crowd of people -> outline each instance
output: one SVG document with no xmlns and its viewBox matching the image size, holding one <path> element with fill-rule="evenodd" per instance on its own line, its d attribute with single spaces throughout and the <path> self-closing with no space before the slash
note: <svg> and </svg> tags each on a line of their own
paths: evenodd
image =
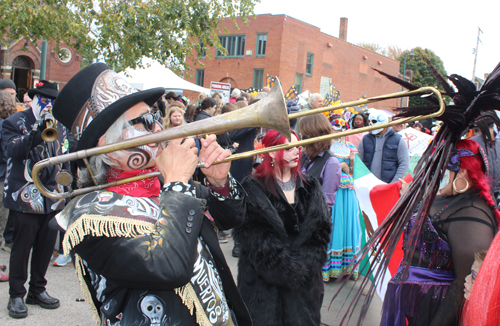
<svg viewBox="0 0 500 326">
<path fill-rule="evenodd" d="M 96 319 L 103 325 L 320 325 L 325 282 L 343 278 L 357 280 L 361 272 L 358 264 L 363 236 L 360 208 L 354 187 L 353 172 L 356 164 L 364 164 L 374 176 L 386 183 L 401 182 L 409 167 L 408 146 L 399 132 L 405 125 L 386 126 L 392 118 L 382 110 L 366 109 L 362 112 L 318 113 L 290 121 L 291 140 L 273 129 L 248 128 L 201 138 L 174 139 L 165 144 L 146 144 L 48 168 L 39 176 L 47 190 L 56 193 L 117 181 L 159 171 L 161 177 L 150 177 L 97 190 L 69 199 L 52 199 L 41 194 L 30 175 L 34 164 L 45 159 L 192 124 L 241 109 L 265 99 L 269 88 L 255 96 L 233 88 L 229 103 L 223 103 L 221 95 L 200 94 L 196 101 L 160 88 L 137 91 L 102 62 L 88 66 L 75 75 L 59 93 L 56 84 L 43 80 L 27 91 L 22 108 L 15 102 L 16 88 L 12 80 L 0 80 L 0 188 L 3 194 L 0 210 L 0 238 L 3 250 L 10 250 L 10 264 L 0 266 L 0 281 L 9 281 L 9 317 L 27 318 L 29 303 L 48 309 L 58 308 L 61 302 L 47 293 L 45 274 L 56 247 L 60 253 L 56 266 L 73 262 Z M 416 214 L 407 220 L 402 246 L 412 248 L 389 283 L 384 301 L 381 325 L 456 325 L 465 299 L 464 325 L 475 325 L 470 318 L 481 304 L 493 305 L 476 291 L 488 292 L 491 302 L 498 293 L 488 289 L 487 282 L 493 282 L 499 266 L 490 254 L 498 251 L 497 232 L 500 214 L 497 209 L 500 184 L 495 123 L 500 121 L 492 117 L 487 122 L 487 137 L 457 138 L 446 160 L 446 173 L 438 194 L 424 205 L 429 213 L 422 218 Z M 228 163 L 214 164 L 235 153 L 280 145 L 370 126 L 370 131 L 276 151 Z M 236 283 L 218 244 L 226 242 L 230 231 L 234 240 L 233 256 L 238 257 L 238 275 Z M 301 106 L 292 99 L 285 104 L 289 113 L 319 109 L 325 104 L 321 94 L 312 94 L 307 105 Z M 445 119 L 429 129 L 418 123 L 412 126 L 439 139 L 448 127 Z M 61 171 L 71 171 L 75 177 L 71 184 L 59 185 Z M 408 198 L 416 187 L 403 185 L 401 197 Z M 49 141 L 42 133 L 49 128 L 57 137 Z M 415 239 L 415 230 L 420 223 L 420 236 Z"/>
</svg>

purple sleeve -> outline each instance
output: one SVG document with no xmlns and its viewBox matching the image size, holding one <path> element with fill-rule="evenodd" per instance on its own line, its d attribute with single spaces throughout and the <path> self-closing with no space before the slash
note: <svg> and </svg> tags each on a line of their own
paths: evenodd
<svg viewBox="0 0 500 326">
<path fill-rule="evenodd" d="M 330 157 L 325 164 L 321 173 L 323 181 L 322 187 L 326 201 L 330 209 L 335 203 L 335 196 L 340 184 L 341 173 L 341 169 L 339 161 L 336 157 Z"/>
</svg>

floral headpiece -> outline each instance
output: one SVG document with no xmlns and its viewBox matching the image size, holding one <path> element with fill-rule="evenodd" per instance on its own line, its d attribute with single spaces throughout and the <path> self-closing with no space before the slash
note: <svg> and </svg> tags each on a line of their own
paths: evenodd
<svg viewBox="0 0 500 326">
<path fill-rule="evenodd" d="M 447 169 L 451 171 L 458 172 L 460 169 L 461 162 L 460 159 L 462 157 L 474 157 L 478 155 L 482 156 L 485 167 L 485 174 L 488 175 L 489 169 L 489 165 L 486 154 L 483 149 L 479 146 L 479 153 L 473 153 L 472 151 L 465 149 L 458 149 L 452 152 L 447 167 Z"/>
<path fill-rule="evenodd" d="M 335 118 L 337 119 L 332 120 L 331 124 L 333 129 L 337 131 L 342 130 L 346 128 L 346 123 L 344 119 L 340 118 Z"/>
<path fill-rule="evenodd" d="M 35 88 L 41 88 L 45 85 L 44 84 L 43 82 L 39 82 L 35 84 Z"/>
</svg>

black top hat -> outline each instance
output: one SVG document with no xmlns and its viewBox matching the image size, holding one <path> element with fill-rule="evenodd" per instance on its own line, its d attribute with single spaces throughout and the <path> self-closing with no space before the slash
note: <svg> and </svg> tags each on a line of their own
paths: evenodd
<svg viewBox="0 0 500 326">
<path fill-rule="evenodd" d="M 104 63 L 96 63 L 88 66 L 73 76 L 60 93 L 54 104 L 52 111 L 54 117 L 71 131 L 78 141 L 77 150 L 95 147 L 99 139 L 120 116 L 133 106 L 141 102 L 151 106 L 164 94 L 165 89 L 160 87 L 142 91 L 138 91 L 134 88 L 124 79 L 117 74 Z"/>
<path fill-rule="evenodd" d="M 42 80 L 35 84 L 35 88 L 29 89 L 27 93 L 32 100 L 34 96 L 38 94 L 39 95 L 43 95 L 43 96 L 55 99 L 59 94 L 56 83 L 52 83 L 46 80 Z"/>
</svg>

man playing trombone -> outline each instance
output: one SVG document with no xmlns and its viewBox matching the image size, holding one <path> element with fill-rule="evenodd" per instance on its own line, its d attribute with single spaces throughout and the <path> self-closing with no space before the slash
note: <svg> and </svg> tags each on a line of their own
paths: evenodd
<svg viewBox="0 0 500 326">
<path fill-rule="evenodd" d="M 237 226 L 243 221 L 245 208 L 245 194 L 240 185 L 228 174 L 229 163 L 211 166 L 214 161 L 220 161 L 230 155 L 229 150 L 223 150 L 212 135 L 201 141 L 200 156 L 192 138 L 172 140 L 164 150 L 158 142 L 94 156 L 85 161 L 77 161 L 79 168 L 78 184 L 82 187 L 93 186 L 157 171 L 163 175 L 165 184 L 162 190 L 157 177 L 151 177 L 96 191 L 74 198 L 56 218 L 60 227 L 67 230 L 63 245 L 66 254 L 70 251 L 75 254 L 75 264 L 86 298 L 102 325 L 251 325 L 251 320 L 234 282 L 217 240 L 217 228 L 227 229 Z M 164 94 L 163 87 L 138 92 L 103 63 L 88 66 L 73 77 L 61 92 L 53 111 L 54 117 L 71 130 L 79 141 L 77 150 L 81 150 L 128 140 L 160 131 L 161 126 L 150 112 L 150 106 Z M 192 183 L 191 177 L 200 161 L 204 162 L 202 170 L 206 176 L 205 185 Z"/>
<path fill-rule="evenodd" d="M 33 100 L 31 108 L 14 114 L 4 121 L 2 133 L 2 145 L 7 162 L 4 192 L 4 206 L 9 209 L 9 220 L 12 219 L 14 226 L 14 236 L 10 259 L 9 299 L 8 308 L 10 318 L 25 318 L 29 313 L 23 299 L 27 292 L 24 286 L 28 277 L 28 262 L 31 250 L 31 267 L 29 287 L 26 303 L 39 305 L 43 308 L 52 309 L 59 307 L 59 300 L 48 295 L 45 288 L 47 283 L 45 276 L 54 247 L 57 235 L 56 231 L 49 229 L 49 222 L 65 205 L 65 200 L 52 200 L 41 195 L 31 179 L 31 170 L 34 164 L 43 159 L 69 153 L 68 131 L 61 125 L 54 126 L 50 117 L 50 113 L 54 100 L 58 95 L 57 84 L 42 80 L 32 89 L 28 90 L 28 94 Z M 43 181 L 51 191 L 65 191 L 55 183 L 55 177 L 60 168 L 51 166 L 42 176 Z M 46 142 L 42 137 L 42 131 L 47 127 L 47 123 L 51 126 L 52 142 Z M 69 164 L 67 163 L 61 168 L 69 170 Z"/>
</svg>

